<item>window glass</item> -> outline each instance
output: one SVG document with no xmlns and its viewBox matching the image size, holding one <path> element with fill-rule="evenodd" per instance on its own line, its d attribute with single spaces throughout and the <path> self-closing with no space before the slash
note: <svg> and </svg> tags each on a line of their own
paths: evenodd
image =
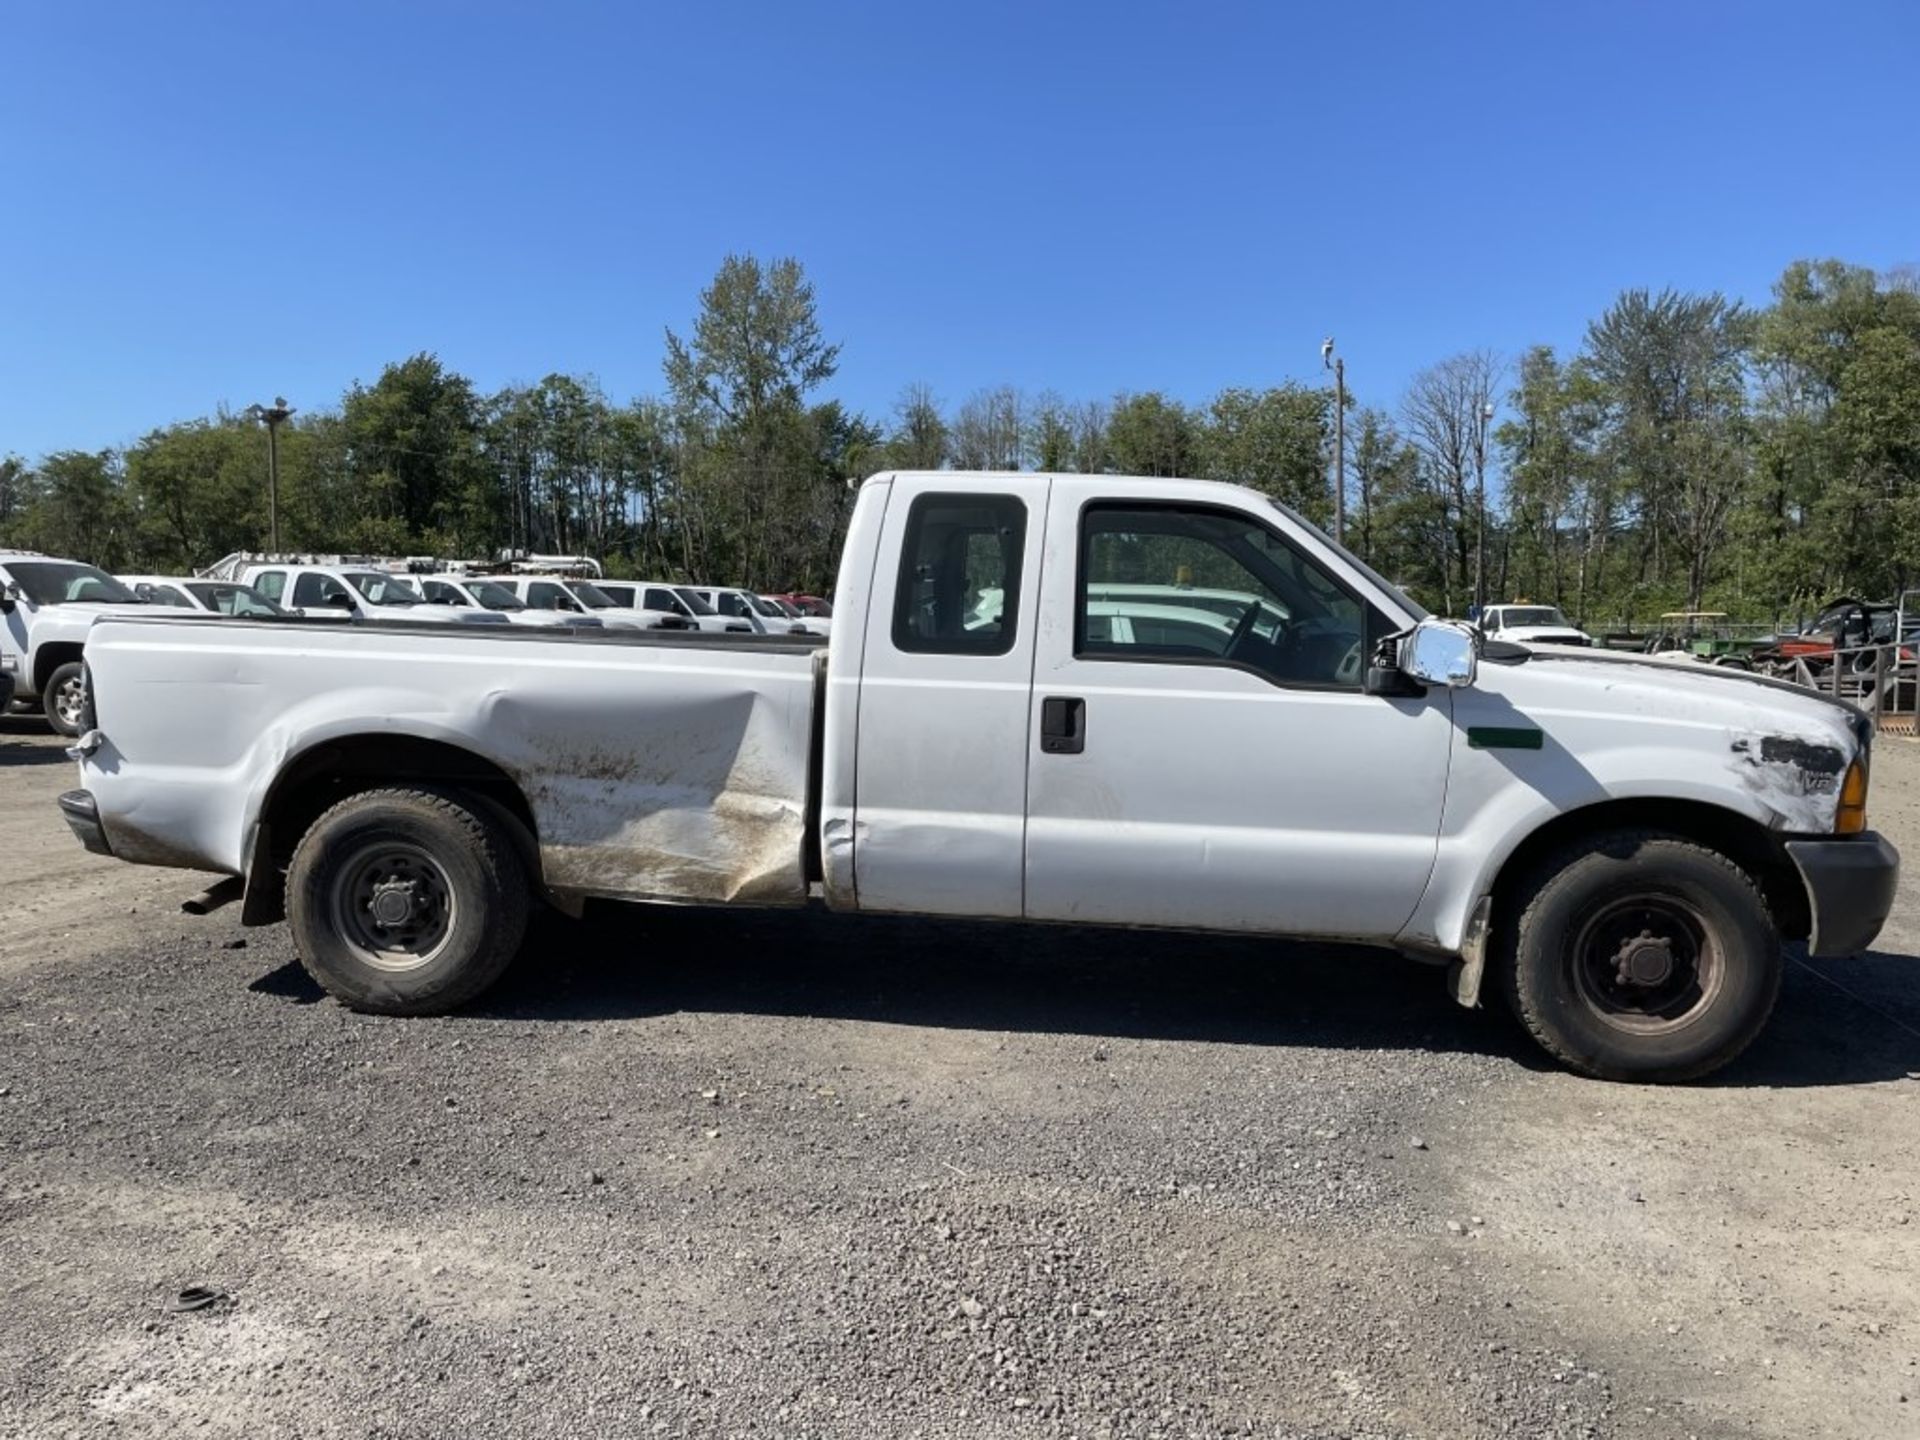
<svg viewBox="0 0 1920 1440">
<path fill-rule="evenodd" d="M 454 586 L 444 581 L 428 580 L 422 584 L 425 599 L 430 603 L 454 606 L 467 606 L 468 602 L 465 596 Z"/>
<path fill-rule="evenodd" d="M 527 607 L 512 590 L 496 582 L 480 579 L 467 582 L 467 589 L 483 607 L 493 611 L 507 612 L 523 610 Z"/>
<path fill-rule="evenodd" d="M 346 573 L 345 579 L 371 605 L 400 607 L 409 606 L 420 602 L 421 596 L 411 580 L 402 576 L 372 572 L 355 571 Z"/>
<path fill-rule="evenodd" d="M 913 653 L 1006 654 L 1014 644 L 1027 507 L 1014 495 L 920 495 L 909 512 L 896 594 L 892 636 L 897 649 Z"/>
<path fill-rule="evenodd" d="M 341 581 L 332 576 L 309 572 L 300 575 L 296 581 L 293 592 L 293 603 L 296 608 L 320 607 L 333 608 L 350 608 L 337 603 L 343 599 L 351 602 L 351 593 Z"/>
<path fill-rule="evenodd" d="M 679 601 L 676 595 L 661 587 L 650 587 L 645 591 L 643 608 L 677 614 L 683 613 L 689 608 Z"/>
<path fill-rule="evenodd" d="M 567 597 L 561 587 L 550 582 L 531 582 L 528 587 L 528 603 L 532 608 L 552 610 L 572 608 L 566 604 Z"/>
<path fill-rule="evenodd" d="M 286 580 L 286 573 L 278 571 L 267 571 L 258 575 L 252 583 L 254 589 L 271 600 L 278 602 L 284 593 Z"/>
<path fill-rule="evenodd" d="M 1076 653 L 1080 658 L 1225 664 L 1254 670 L 1281 684 L 1358 688 L 1369 626 L 1367 608 L 1291 544 L 1250 517 L 1208 509 L 1113 505 L 1092 507 L 1084 514 L 1076 625 Z"/>
<path fill-rule="evenodd" d="M 135 587 L 136 593 L 150 604 L 196 608 L 188 597 L 173 586 L 148 582 Z"/>
<path fill-rule="evenodd" d="M 719 613 L 714 606 L 709 603 L 700 592 L 687 587 L 673 587 L 672 594 L 679 597 L 684 609 L 696 616 L 711 616 Z M 652 608 L 672 608 L 670 607 L 651 607 Z"/>
<path fill-rule="evenodd" d="M 223 614 L 243 617 L 276 615 L 285 613 L 279 606 L 246 586 L 229 583 L 195 583 L 186 587 L 209 607 Z"/>
<path fill-rule="evenodd" d="M 7 566 L 12 578 L 29 600 L 38 605 L 53 605 L 72 602 L 89 602 L 135 604 L 142 603 L 141 598 L 116 579 L 93 566 L 75 562 L 14 560 Z"/>
<path fill-rule="evenodd" d="M 573 603 L 568 608 L 579 610 L 597 610 L 621 607 L 593 584 L 584 580 L 573 579 L 564 587 L 560 587 Z"/>
</svg>

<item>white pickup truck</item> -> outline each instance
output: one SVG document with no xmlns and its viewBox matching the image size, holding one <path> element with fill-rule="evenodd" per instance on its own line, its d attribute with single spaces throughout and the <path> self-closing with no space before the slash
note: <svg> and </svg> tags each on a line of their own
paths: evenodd
<svg viewBox="0 0 1920 1440">
<path fill-rule="evenodd" d="M 1751 676 L 1484 641 L 1473 628 L 1435 620 L 1309 524 L 1255 492 L 1217 483 L 1096 476 L 918 473 L 876 476 L 861 487 L 840 569 L 834 642 L 770 636 L 717 647 L 692 635 L 376 629 L 313 622 L 102 618 L 88 644 L 98 725 L 77 744 L 83 786 L 60 801 L 82 843 L 126 860 L 222 873 L 199 908 L 244 896 L 244 922 L 290 921 L 302 962 L 335 997 L 366 1010 L 413 1015 L 455 1007 L 491 985 L 518 950 L 530 902 L 576 911 L 586 898 L 835 908 L 1364 941 L 1451 964 L 1454 997 L 1469 1006 L 1494 987 L 1553 1056 L 1583 1073 L 1631 1080 L 1696 1077 L 1731 1059 L 1765 1023 L 1782 979 L 1782 937 L 1837 955 L 1871 943 L 1891 906 L 1899 856 L 1864 820 L 1870 727 L 1855 708 Z M 1231 625 L 1112 627 L 1090 623 L 1090 588 L 1155 585 L 1155 596 L 1244 594 L 1244 613 Z"/>
<path fill-rule="evenodd" d="M 104 616 L 125 613 L 151 613 L 157 606 L 93 565 L 21 551 L 0 550 L 0 671 L 12 680 L 0 713 L 13 703 L 38 701 L 48 724 L 59 734 L 77 737 L 86 726 L 87 700 L 84 676 L 85 647 L 93 621 Z"/>
</svg>

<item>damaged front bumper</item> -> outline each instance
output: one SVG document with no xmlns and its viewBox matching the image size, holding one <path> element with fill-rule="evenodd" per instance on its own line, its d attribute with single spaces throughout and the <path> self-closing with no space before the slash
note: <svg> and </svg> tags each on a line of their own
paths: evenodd
<svg viewBox="0 0 1920 1440">
<path fill-rule="evenodd" d="M 1878 935 L 1891 909 L 1897 884 L 1900 855 L 1893 845 L 1877 833 L 1869 832 L 1855 836 L 1787 841 L 1785 847 L 1805 882 L 1812 915 L 1807 951 L 1814 956 L 1848 956 L 1867 948 Z"/>
<path fill-rule="evenodd" d="M 58 797 L 58 804 L 64 818 L 76 837 L 88 852 L 111 857 L 112 853 L 102 826 L 94 798 L 85 788 L 65 792 Z"/>
</svg>

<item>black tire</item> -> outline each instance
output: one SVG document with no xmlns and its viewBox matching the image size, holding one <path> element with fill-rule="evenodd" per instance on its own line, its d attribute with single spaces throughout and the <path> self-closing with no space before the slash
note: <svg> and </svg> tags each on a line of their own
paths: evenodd
<svg viewBox="0 0 1920 1440">
<path fill-rule="evenodd" d="M 355 1010 L 394 1015 L 443 1014 L 473 999 L 494 983 L 510 964 L 524 935 L 529 906 L 528 883 L 514 846 L 485 808 L 449 790 L 410 788 L 360 792 L 329 809 L 306 831 L 293 855 L 287 885 L 289 923 L 302 964 L 328 993 Z"/>
<path fill-rule="evenodd" d="M 70 661 L 57 666 L 49 676 L 41 697 L 45 717 L 55 733 L 74 738 L 84 733 L 92 725 L 92 709 L 87 690 L 84 664 L 80 661 Z"/>
<path fill-rule="evenodd" d="M 1588 837 L 1557 852 L 1534 870 L 1515 898 L 1518 920 L 1506 930 L 1499 958 L 1508 999 L 1522 1024 L 1555 1059 L 1577 1073 L 1619 1081 L 1668 1082 L 1698 1078 L 1733 1060 L 1766 1025 L 1780 989 L 1784 966 L 1779 937 L 1763 898 L 1750 877 L 1723 854 L 1673 835 L 1635 829 Z"/>
</svg>

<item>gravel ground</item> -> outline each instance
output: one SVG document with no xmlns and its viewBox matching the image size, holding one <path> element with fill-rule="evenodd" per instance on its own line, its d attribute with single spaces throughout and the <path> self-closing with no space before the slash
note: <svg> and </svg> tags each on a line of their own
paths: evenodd
<svg viewBox="0 0 1920 1440">
<path fill-rule="evenodd" d="M 1435 973 L 1374 953 L 1088 931 L 666 910 L 542 920 L 508 983 L 468 1015 L 413 1021 L 358 1017 L 327 1001 L 299 970 L 283 932 L 176 913 L 199 880 L 85 857 L 50 805 L 72 772 L 28 721 L 0 723 L 0 1249 L 0 1436 L 1285 1436 L 1920 1436 L 1920 908 L 1905 897 L 1879 953 L 1844 963 L 1794 961 L 1773 1028 L 1734 1069 L 1703 1085 L 1653 1091 L 1581 1081 L 1548 1069 L 1502 1016 L 1451 1007 Z M 1876 777 L 1875 822 L 1920 857 L 1920 750 L 1885 741 Z M 221 1293 L 206 1310 L 169 1308 L 190 1284 Z"/>
</svg>

